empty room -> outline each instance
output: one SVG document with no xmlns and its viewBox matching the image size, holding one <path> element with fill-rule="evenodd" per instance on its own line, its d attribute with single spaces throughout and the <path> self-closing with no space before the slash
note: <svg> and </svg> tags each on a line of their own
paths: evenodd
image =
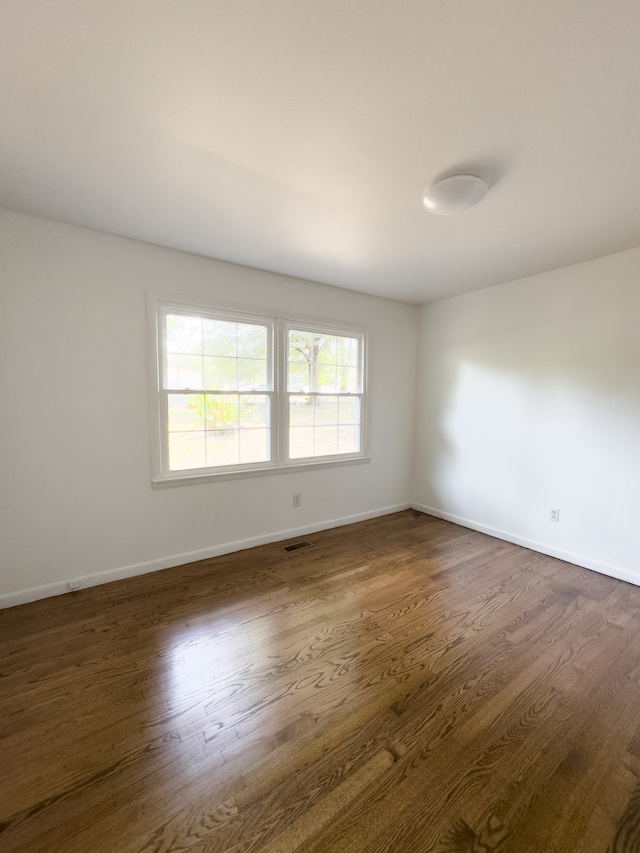
<svg viewBox="0 0 640 853">
<path fill-rule="evenodd" d="M 0 1 L 0 852 L 15 853 L 640 853 L 640 50 L 640 5 L 631 2 L 338 0 Z"/>
</svg>

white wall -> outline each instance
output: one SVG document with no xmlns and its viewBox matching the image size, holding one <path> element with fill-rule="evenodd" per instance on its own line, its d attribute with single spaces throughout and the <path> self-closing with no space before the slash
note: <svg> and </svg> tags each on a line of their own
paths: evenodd
<svg viewBox="0 0 640 853">
<path fill-rule="evenodd" d="M 85 585 L 294 534 L 409 506 L 412 456 L 417 311 L 415 307 L 202 258 L 0 210 L 0 604 L 7 605 L 66 590 L 66 579 L 82 578 Z M 205 296 L 368 325 L 370 332 L 370 464 L 158 490 L 152 490 L 149 439 L 146 289 Z M 302 493 L 302 508 L 292 509 L 291 495 Z"/>
<path fill-rule="evenodd" d="M 449 519 L 640 584 L 640 248 L 421 307 L 418 367 L 418 395 L 414 497 L 421 508 Z M 549 522 L 549 509 L 560 508 L 560 523 Z"/>
<path fill-rule="evenodd" d="M 640 584 L 640 249 L 418 308 L 198 257 L 0 210 L 0 607 L 63 591 L 70 577 L 90 584 L 392 510 L 409 505 Z M 152 288 L 367 324 L 370 329 L 371 464 L 158 490 L 151 489 L 147 382 L 146 291 Z M 420 314 L 415 455 L 411 451 L 414 422 L 416 318 Z M 560 524 L 548 522 L 549 508 L 560 508 Z M 304 496 L 300 510 L 290 506 L 294 491 Z"/>
</svg>

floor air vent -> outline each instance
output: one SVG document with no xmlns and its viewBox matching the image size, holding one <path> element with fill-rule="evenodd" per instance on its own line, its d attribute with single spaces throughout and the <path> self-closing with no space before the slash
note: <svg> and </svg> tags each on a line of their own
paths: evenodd
<svg viewBox="0 0 640 853">
<path fill-rule="evenodd" d="M 287 552 L 292 552 L 301 549 L 313 547 L 312 543 L 308 541 L 304 541 L 296 543 L 283 547 L 283 550 Z"/>
</svg>

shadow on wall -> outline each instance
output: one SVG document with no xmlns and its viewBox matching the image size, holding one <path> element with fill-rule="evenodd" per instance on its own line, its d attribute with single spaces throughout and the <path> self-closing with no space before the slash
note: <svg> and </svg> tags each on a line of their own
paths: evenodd
<svg viewBox="0 0 640 853">
<path fill-rule="evenodd" d="M 600 310 L 578 311 L 574 305 L 545 305 L 544 301 L 505 299 L 506 305 L 497 303 L 499 293 L 485 292 L 428 307 L 423 332 L 426 345 L 421 357 L 420 386 L 425 392 L 419 408 L 416 495 L 420 503 L 496 529 L 539 541 L 563 540 L 565 548 L 583 552 L 586 545 L 602 559 L 611 559 L 619 539 L 629 540 L 629 528 L 640 505 L 640 479 L 631 472 L 640 470 L 640 358 L 635 323 L 625 303 L 607 300 Z M 553 507 L 561 510 L 561 524 L 549 526 L 549 510 Z"/>
</svg>

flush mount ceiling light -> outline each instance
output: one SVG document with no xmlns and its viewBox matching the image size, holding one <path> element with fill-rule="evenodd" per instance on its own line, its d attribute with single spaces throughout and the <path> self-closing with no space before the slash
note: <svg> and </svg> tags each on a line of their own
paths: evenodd
<svg viewBox="0 0 640 853">
<path fill-rule="evenodd" d="M 467 174 L 461 174 L 448 177 L 435 183 L 424 195 L 423 202 L 426 209 L 433 214 L 442 215 L 451 215 L 463 211 L 476 205 L 485 197 L 487 190 L 487 184 L 480 178 Z"/>
</svg>

